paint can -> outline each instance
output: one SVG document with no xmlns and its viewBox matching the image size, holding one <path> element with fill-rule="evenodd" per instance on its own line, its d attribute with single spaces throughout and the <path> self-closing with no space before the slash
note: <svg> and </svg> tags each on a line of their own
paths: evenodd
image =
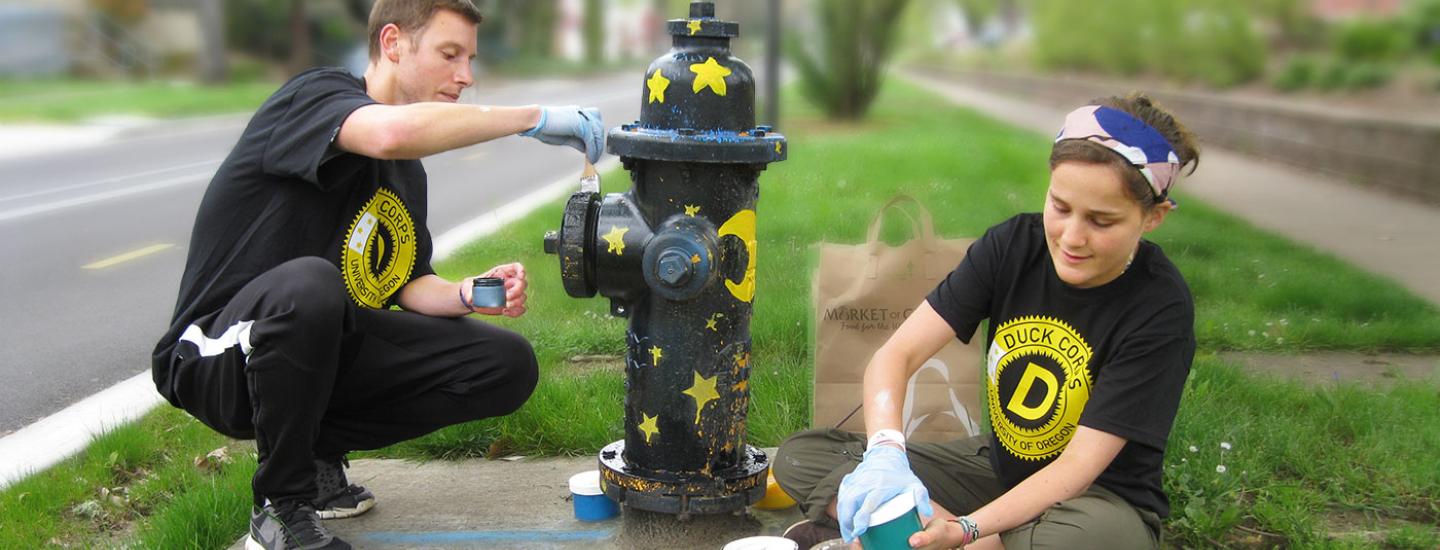
<svg viewBox="0 0 1440 550">
<path fill-rule="evenodd" d="M 620 511 L 619 505 L 604 494 L 600 484 L 600 472 L 596 469 L 572 475 L 569 479 L 569 487 L 572 497 L 572 501 L 575 518 L 581 521 L 600 521 L 613 518 L 619 515 Z"/>
<path fill-rule="evenodd" d="M 866 550 L 908 550 L 910 546 L 908 540 L 911 535 L 923 530 L 912 493 L 905 492 L 885 502 L 871 514 L 871 525 L 860 535 L 859 539 Z"/>
<path fill-rule="evenodd" d="M 506 304 L 504 282 L 503 278 L 489 277 L 482 277 L 473 279 L 472 302 L 474 308 L 503 308 Z"/>
<path fill-rule="evenodd" d="M 736 540 L 729 543 L 724 546 L 723 550 L 798 550 L 798 544 L 794 541 L 783 537 L 773 536 L 753 536 Z"/>
<path fill-rule="evenodd" d="M 753 505 L 756 508 L 762 510 L 777 510 L 786 509 L 795 506 L 796 502 L 781 489 L 776 480 L 772 468 L 767 477 L 766 491 L 764 497 Z"/>
</svg>

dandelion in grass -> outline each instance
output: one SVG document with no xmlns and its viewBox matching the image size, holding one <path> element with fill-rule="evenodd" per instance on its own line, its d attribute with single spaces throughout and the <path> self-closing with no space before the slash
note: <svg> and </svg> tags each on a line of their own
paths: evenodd
<svg viewBox="0 0 1440 550">
<path fill-rule="evenodd" d="M 1221 464 L 1216 466 L 1216 472 L 1220 474 L 1222 474 L 1226 473 L 1227 469 L 1226 465 Z"/>
<path fill-rule="evenodd" d="M 1189 452 L 1194 453 L 1198 452 L 1199 449 L 1194 445 L 1190 445 L 1188 448 Z"/>
<path fill-rule="evenodd" d="M 1223 450 L 1228 451 L 1232 449 L 1232 445 L 1228 442 L 1220 442 L 1220 448 Z"/>
</svg>

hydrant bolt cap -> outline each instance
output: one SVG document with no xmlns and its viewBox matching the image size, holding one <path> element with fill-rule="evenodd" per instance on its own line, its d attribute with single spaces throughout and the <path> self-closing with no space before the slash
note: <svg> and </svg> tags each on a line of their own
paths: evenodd
<svg viewBox="0 0 1440 550">
<path fill-rule="evenodd" d="M 685 251 L 678 248 L 671 248 L 663 251 L 657 263 L 658 278 L 671 285 L 682 285 L 691 277 L 691 264 Z"/>
</svg>

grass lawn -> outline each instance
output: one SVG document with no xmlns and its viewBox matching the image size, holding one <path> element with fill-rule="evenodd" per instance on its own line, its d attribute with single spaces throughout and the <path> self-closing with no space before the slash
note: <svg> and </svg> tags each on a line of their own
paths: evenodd
<svg viewBox="0 0 1440 550">
<path fill-rule="evenodd" d="M 1318 349 L 1440 351 L 1440 312 L 1389 282 L 1374 278 L 1321 253 L 1278 239 L 1183 196 L 1182 207 L 1154 236 L 1186 274 L 1196 298 L 1200 347 L 1167 457 L 1167 484 L 1175 511 L 1167 523 L 1166 539 L 1174 546 L 1303 546 L 1434 548 L 1440 543 L 1440 424 L 1440 380 L 1420 381 L 1381 391 L 1342 387 L 1308 387 L 1249 376 L 1213 353 L 1235 349 L 1295 352 Z M 936 214 L 937 230 L 947 236 L 974 235 L 1017 212 L 1039 209 L 1046 181 L 1048 140 L 942 104 L 938 99 L 898 84 L 886 90 L 870 122 L 856 126 L 824 122 L 804 105 L 787 104 L 791 158 L 763 172 L 759 208 L 759 283 L 752 329 L 754 344 L 750 440 L 759 447 L 777 445 L 787 434 L 807 426 L 810 407 L 809 294 L 815 242 L 858 242 L 874 210 L 897 192 L 916 196 Z M 530 313 L 520 320 L 496 320 L 532 338 L 543 374 L 536 395 L 515 415 L 444 429 L 421 439 L 371 453 L 372 457 L 461 458 L 492 454 L 587 455 L 623 436 L 621 401 L 624 320 L 609 318 L 604 299 L 576 300 L 563 294 L 555 257 L 541 254 L 541 235 L 561 222 L 560 203 L 542 209 L 436 266 L 444 276 L 461 277 L 505 261 L 524 261 L 531 275 Z M 83 477 L 66 468 L 95 469 L 105 476 L 108 453 L 88 455 L 0 493 L 0 547 L 27 547 L 31 541 L 133 541 L 145 547 L 162 537 L 214 529 L 238 538 L 244 526 L 247 474 L 255 466 L 247 453 L 215 472 L 198 470 L 191 462 L 226 441 L 207 433 L 195 442 L 167 435 L 165 451 L 148 450 L 152 462 L 199 473 L 166 475 L 175 498 L 123 513 L 120 532 L 75 510 L 101 488 L 140 483 L 130 478 Z M 153 423 L 182 434 L 205 429 L 166 408 L 118 435 Z M 32 524 L 10 518 L 48 516 L 44 534 L 10 539 Z M 607 182 L 627 181 L 624 173 L 611 173 Z M 207 507 L 228 492 L 242 495 Z"/>
<path fill-rule="evenodd" d="M 133 115 L 164 118 L 250 111 L 256 108 L 279 86 L 274 82 L 258 82 L 236 83 L 218 86 L 205 86 L 191 83 L 156 81 L 45 80 L 35 81 L 0 80 L 0 123 L 55 123 L 74 122 L 101 115 Z"/>
</svg>

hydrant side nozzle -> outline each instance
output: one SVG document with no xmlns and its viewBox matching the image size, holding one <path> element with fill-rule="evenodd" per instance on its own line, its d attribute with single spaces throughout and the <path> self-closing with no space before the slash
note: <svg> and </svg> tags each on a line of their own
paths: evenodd
<svg viewBox="0 0 1440 550">
<path fill-rule="evenodd" d="M 543 239 L 543 245 L 544 253 L 553 255 L 558 253 L 558 245 L 559 235 L 557 230 L 550 230 L 545 232 Z"/>
</svg>

